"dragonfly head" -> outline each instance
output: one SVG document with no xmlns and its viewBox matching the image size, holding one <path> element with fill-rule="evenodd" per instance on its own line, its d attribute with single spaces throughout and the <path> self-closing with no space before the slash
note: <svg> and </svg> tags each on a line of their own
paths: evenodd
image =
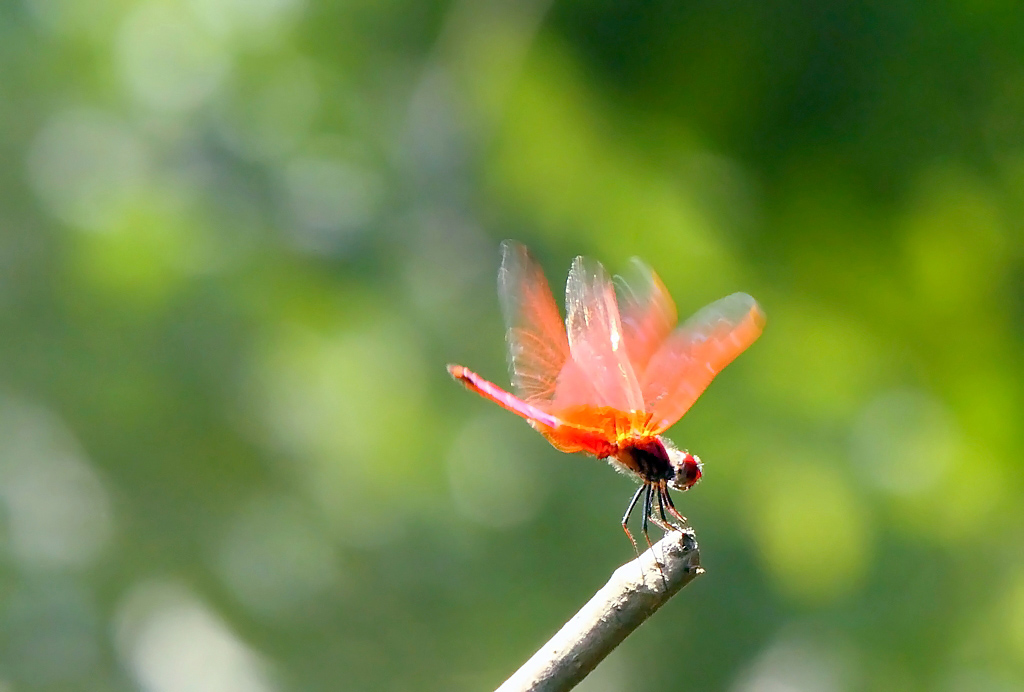
<svg viewBox="0 0 1024 692">
<path fill-rule="evenodd" d="M 672 449 L 667 449 L 673 474 L 673 478 L 669 482 L 669 486 L 677 490 L 684 491 L 696 484 L 702 476 L 702 464 L 699 458 L 684 450 Z"/>
</svg>

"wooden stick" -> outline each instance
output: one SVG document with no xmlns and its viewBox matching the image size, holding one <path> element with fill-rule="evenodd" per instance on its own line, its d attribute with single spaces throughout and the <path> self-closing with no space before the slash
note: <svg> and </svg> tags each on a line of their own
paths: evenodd
<svg viewBox="0 0 1024 692">
<path fill-rule="evenodd" d="M 683 587 L 704 572 L 700 566 L 698 546 L 692 528 L 681 531 L 672 531 L 637 559 L 618 568 L 604 587 L 538 651 L 514 674 L 498 688 L 497 692 L 564 692 L 573 688 L 634 630 Z"/>
</svg>

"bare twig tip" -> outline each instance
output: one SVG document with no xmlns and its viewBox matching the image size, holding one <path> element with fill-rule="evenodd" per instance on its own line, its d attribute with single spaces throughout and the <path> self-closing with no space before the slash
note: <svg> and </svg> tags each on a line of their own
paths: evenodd
<svg viewBox="0 0 1024 692">
<path fill-rule="evenodd" d="M 673 531 L 636 559 L 616 569 L 607 584 L 528 661 L 499 688 L 497 692 L 563 692 L 572 688 L 600 663 L 627 636 L 683 587 L 704 572 L 699 563 L 699 550 L 694 531 L 688 527 L 681 531 Z"/>
</svg>

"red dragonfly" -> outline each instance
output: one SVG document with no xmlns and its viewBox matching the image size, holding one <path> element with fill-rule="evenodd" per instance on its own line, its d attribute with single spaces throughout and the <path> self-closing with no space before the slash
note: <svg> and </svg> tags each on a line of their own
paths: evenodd
<svg viewBox="0 0 1024 692">
<path fill-rule="evenodd" d="M 637 545 L 627 525 L 631 514 L 643 494 L 642 532 L 649 546 L 648 520 L 667 531 L 680 528 L 666 517 L 666 510 L 682 524 L 686 521 L 674 505 L 667 488 L 686 491 L 702 477 L 702 465 L 698 457 L 678 448 L 661 434 L 682 417 L 717 374 L 760 336 L 766 318 L 753 297 L 737 292 L 705 307 L 678 328 L 675 304 L 655 272 L 635 258 L 629 280 L 616 276 L 613 284 L 600 262 L 577 256 L 567 278 L 564 325 L 541 267 L 522 244 L 505 240 L 498 278 L 499 295 L 506 327 L 513 395 L 461 365 L 448 365 L 449 373 L 468 388 L 523 418 L 561 452 L 585 452 L 640 480 L 622 519 L 622 526 L 636 550 Z"/>
</svg>

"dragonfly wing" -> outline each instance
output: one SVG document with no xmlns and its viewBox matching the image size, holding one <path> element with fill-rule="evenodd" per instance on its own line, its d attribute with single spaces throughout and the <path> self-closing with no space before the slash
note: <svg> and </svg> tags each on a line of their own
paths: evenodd
<svg viewBox="0 0 1024 692">
<path fill-rule="evenodd" d="M 574 261 L 566 285 L 566 324 L 570 352 L 573 366 L 560 381 L 556 398 L 560 406 L 579 404 L 608 407 L 626 412 L 644 410 L 644 402 L 638 381 L 628 355 L 613 284 L 600 263 L 577 256 Z"/>
<path fill-rule="evenodd" d="M 756 301 L 745 293 L 735 293 L 706 306 L 670 335 L 650 360 L 643 376 L 641 387 L 651 418 L 650 425 L 652 432 L 659 433 L 671 426 L 688 410 L 717 374 L 757 339 L 763 330 L 765 316 Z"/>
<path fill-rule="evenodd" d="M 626 275 L 614 277 L 618 295 L 622 329 L 628 355 L 636 375 L 641 379 L 652 356 L 676 326 L 677 316 L 675 304 L 661 280 L 651 268 L 637 258 L 633 258 Z"/>
<path fill-rule="evenodd" d="M 554 396 L 559 375 L 569 358 L 569 346 L 565 329 L 548 283 L 539 265 L 524 246 L 513 241 L 505 241 L 502 245 L 502 261 L 498 276 L 498 291 L 505 323 L 510 373 L 514 392 L 524 401 L 539 408 L 546 409 Z"/>
</svg>

